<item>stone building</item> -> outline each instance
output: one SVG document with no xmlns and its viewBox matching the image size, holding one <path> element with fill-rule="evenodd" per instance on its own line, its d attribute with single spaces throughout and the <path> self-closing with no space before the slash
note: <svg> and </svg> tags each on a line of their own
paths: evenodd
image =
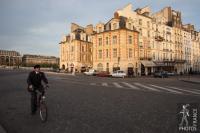
<svg viewBox="0 0 200 133">
<path fill-rule="evenodd" d="M 118 69 L 124 70 L 127 72 L 132 69 L 136 73 L 140 75 L 149 75 L 156 71 L 164 70 L 170 72 L 175 72 L 179 74 L 184 73 L 188 73 L 191 71 L 200 72 L 200 33 L 195 30 L 194 25 L 190 24 L 183 24 L 182 19 L 181 12 L 173 10 L 171 7 L 166 7 L 156 13 L 152 13 L 150 7 L 138 8 L 134 10 L 131 4 L 129 4 L 114 13 L 114 17 L 106 23 L 98 23 L 89 34 L 84 30 L 87 29 L 74 24 L 72 25 L 71 32 L 68 37 L 64 37 L 64 41 L 61 42 L 61 53 L 60 57 L 62 58 L 60 68 L 71 68 L 84 66 L 88 66 L 87 63 L 82 63 L 81 59 L 77 60 L 80 54 L 78 51 L 81 51 L 79 46 L 75 47 L 77 51 L 73 51 L 74 55 L 70 53 L 70 49 L 78 44 L 71 44 L 77 40 L 82 40 L 82 44 L 89 42 L 90 47 L 88 47 L 93 49 L 87 55 L 91 59 L 88 64 L 95 69 L 108 71 L 111 72 Z M 82 38 L 77 39 L 75 30 L 78 29 L 79 33 Z M 132 46 L 128 44 L 129 41 L 135 42 Z M 89 41 L 83 40 L 84 36 L 90 39 Z M 116 42 L 116 46 L 112 44 Z M 131 53 L 135 55 L 131 57 Z M 129 59 L 129 54 L 132 59 Z"/>
<path fill-rule="evenodd" d="M 89 25 L 85 28 L 82 27 L 76 24 L 72 23 L 71 26 L 71 33 L 68 35 L 63 37 L 62 41 L 60 43 L 60 68 L 64 69 L 71 72 L 75 70 L 81 72 L 85 71 L 90 68 L 92 68 L 92 42 L 91 35 L 93 32 L 93 26 L 91 25 Z"/>
<path fill-rule="evenodd" d="M 95 32 L 92 36 L 93 41 L 93 68 L 99 71 L 105 71 L 113 73 L 111 72 L 118 70 L 123 70 L 130 75 L 134 75 L 138 74 L 140 69 L 139 60 L 139 51 L 138 44 L 139 34 L 135 29 L 134 25 L 133 24 L 133 20 L 125 17 L 121 17 L 118 13 L 115 13 L 113 18 L 105 24 L 101 23 L 97 24 L 95 28 Z"/>
<path fill-rule="evenodd" d="M 37 64 L 40 64 L 42 68 L 43 67 L 53 67 L 55 65 L 59 65 L 59 58 L 53 56 L 49 56 L 35 55 L 25 54 L 24 56 L 23 54 L 22 61 L 23 66 L 29 66 L 27 67 L 33 66 Z"/>
<path fill-rule="evenodd" d="M 21 65 L 22 59 L 22 58 L 19 52 L 15 51 L 1 50 L 0 51 L 0 65 L 3 66 L 1 65 L 6 66 L 17 66 Z"/>
<path fill-rule="evenodd" d="M 135 10 L 134 11 L 131 4 L 129 4 L 123 8 L 116 11 L 119 15 L 119 16 L 123 16 L 129 18 L 131 18 L 133 23 L 131 24 L 134 26 L 135 30 L 139 32 L 139 61 L 138 65 L 140 69 L 139 72 L 139 74 L 143 75 L 147 75 L 151 74 L 154 70 L 155 64 L 152 60 L 152 38 L 152 22 L 151 11 L 149 7 L 139 8 Z"/>
</svg>

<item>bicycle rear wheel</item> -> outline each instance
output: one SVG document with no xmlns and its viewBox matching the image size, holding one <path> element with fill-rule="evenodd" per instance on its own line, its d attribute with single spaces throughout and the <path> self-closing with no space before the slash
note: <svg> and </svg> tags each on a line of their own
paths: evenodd
<svg viewBox="0 0 200 133">
<path fill-rule="evenodd" d="M 39 114 L 40 112 L 40 118 L 42 122 L 46 122 L 47 120 L 48 115 L 47 108 L 47 107 L 44 101 L 42 103 L 41 101 L 40 108 L 39 112 L 40 110 Z"/>
</svg>

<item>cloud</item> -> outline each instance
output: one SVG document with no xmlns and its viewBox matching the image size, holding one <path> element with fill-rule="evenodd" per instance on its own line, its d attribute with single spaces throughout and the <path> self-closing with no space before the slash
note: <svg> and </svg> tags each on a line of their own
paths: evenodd
<svg viewBox="0 0 200 133">
<path fill-rule="evenodd" d="M 183 20 L 184 23 L 191 23 L 195 24 L 198 29 L 200 28 L 200 20 L 198 16 L 200 1 L 198 0 L 135 0 L 129 1 L 131 0 L 102 0 L 100 1 L 88 0 L 26 0 L 1 0 L 0 5 L 0 15 L 1 19 L 0 24 L 0 48 L 3 49 L 18 50 L 23 53 L 31 52 L 29 53 L 47 54 L 58 55 L 59 47 L 59 42 L 64 34 L 70 33 L 70 26 L 71 22 L 77 23 L 83 26 L 90 24 L 94 25 L 100 21 L 104 22 L 106 23 L 113 15 L 116 10 L 125 6 L 127 4 L 132 2 L 134 9 L 148 5 L 152 7 L 153 11 L 157 11 L 161 9 L 166 6 L 172 6 L 174 10 L 178 10 L 182 12 Z"/>
</svg>

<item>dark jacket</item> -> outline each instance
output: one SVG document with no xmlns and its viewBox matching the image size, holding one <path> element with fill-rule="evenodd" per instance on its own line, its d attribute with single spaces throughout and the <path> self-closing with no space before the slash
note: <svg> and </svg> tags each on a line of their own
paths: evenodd
<svg viewBox="0 0 200 133">
<path fill-rule="evenodd" d="M 48 81 L 44 73 L 43 72 L 39 72 L 37 75 L 35 71 L 31 71 L 33 72 L 30 72 L 27 80 L 28 85 L 33 85 L 33 87 L 38 88 L 42 86 L 42 81 L 46 84 L 48 84 Z"/>
</svg>

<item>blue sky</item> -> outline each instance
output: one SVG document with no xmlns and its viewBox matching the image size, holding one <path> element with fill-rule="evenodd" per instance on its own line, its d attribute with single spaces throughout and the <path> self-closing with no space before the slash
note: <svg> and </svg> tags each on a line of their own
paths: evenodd
<svg viewBox="0 0 200 133">
<path fill-rule="evenodd" d="M 83 26 L 90 24 L 95 24 L 99 22 L 106 22 L 112 17 L 114 12 L 118 9 L 123 7 L 129 3 L 132 3 L 134 9 L 139 7 L 143 7 L 149 5 L 152 9 L 153 12 L 159 11 L 161 9 L 166 6 L 171 6 L 174 10 L 178 10 L 182 12 L 182 17 L 183 23 L 190 23 L 194 24 L 198 32 L 200 28 L 200 15 L 199 17 L 200 7 L 199 9 L 200 1 L 198 0 L 98 0 L 100 1 L 94 0 L 0 0 L 0 49 L 12 50 L 16 50 L 23 54 L 31 54 L 50 55 L 59 56 L 59 43 L 63 35 L 64 35 L 70 32 L 70 25 L 72 21 Z"/>
</svg>

